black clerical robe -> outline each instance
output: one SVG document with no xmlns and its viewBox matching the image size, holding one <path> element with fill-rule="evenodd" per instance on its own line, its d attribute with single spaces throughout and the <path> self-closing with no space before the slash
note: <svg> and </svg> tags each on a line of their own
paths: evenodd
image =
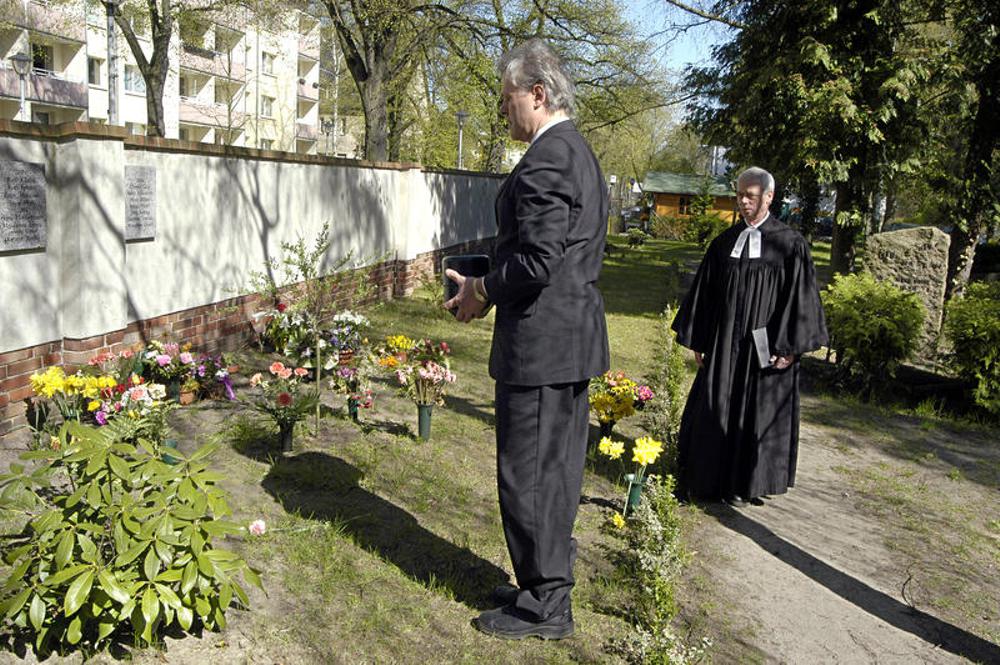
<svg viewBox="0 0 1000 665">
<path fill-rule="evenodd" d="M 746 498 L 782 493 L 794 484 L 798 447 L 799 400 L 799 356 L 827 344 L 827 332 L 808 245 L 802 235 L 770 215 L 759 227 L 757 239 L 742 233 L 749 227 L 741 221 L 718 236 L 711 244 L 672 325 L 681 344 L 705 355 L 684 410 L 679 436 L 678 472 L 679 489 L 699 498 L 723 498 L 736 495 Z M 797 357 L 788 369 L 761 368 L 752 331 L 765 328 L 770 355 Z"/>
</svg>

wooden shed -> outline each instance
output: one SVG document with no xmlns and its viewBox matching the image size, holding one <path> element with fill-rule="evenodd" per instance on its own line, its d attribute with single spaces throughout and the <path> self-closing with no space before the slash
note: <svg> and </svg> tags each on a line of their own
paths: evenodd
<svg viewBox="0 0 1000 665">
<path fill-rule="evenodd" d="M 702 190 L 705 180 L 709 181 L 709 193 L 714 196 L 711 211 L 730 223 L 735 223 L 737 214 L 736 193 L 730 180 L 724 177 L 715 177 L 700 175 L 663 172 L 648 172 L 642 185 L 643 192 L 653 196 L 653 208 L 657 216 L 666 217 L 685 217 L 691 215 L 691 204 Z"/>
</svg>

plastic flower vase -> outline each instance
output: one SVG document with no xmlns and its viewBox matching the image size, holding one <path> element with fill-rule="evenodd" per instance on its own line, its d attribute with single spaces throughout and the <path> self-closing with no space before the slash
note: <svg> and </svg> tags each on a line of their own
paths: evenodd
<svg viewBox="0 0 1000 665">
<path fill-rule="evenodd" d="M 431 404 L 418 404 L 418 427 L 419 437 L 424 440 L 429 440 L 431 431 L 431 420 L 433 405 Z"/>
<path fill-rule="evenodd" d="M 645 480 L 643 476 L 630 473 L 625 475 L 625 479 L 628 484 L 624 514 L 627 515 L 635 509 L 640 504 Z"/>
<path fill-rule="evenodd" d="M 359 422 L 359 405 L 357 400 L 352 397 L 348 397 L 347 400 L 348 413 L 352 421 Z"/>
<path fill-rule="evenodd" d="M 170 454 L 166 450 L 176 450 L 178 446 L 177 440 L 173 439 L 165 439 L 163 443 L 163 450 L 161 450 L 161 455 L 162 459 L 166 464 L 175 465 L 180 463 L 180 459 Z"/>
<path fill-rule="evenodd" d="M 166 398 L 172 400 L 179 401 L 181 390 L 181 384 L 179 380 L 171 380 L 165 385 Z"/>
<path fill-rule="evenodd" d="M 293 435 L 295 422 L 283 422 L 279 424 L 279 438 L 280 448 L 282 452 L 291 452 L 292 450 Z"/>
</svg>

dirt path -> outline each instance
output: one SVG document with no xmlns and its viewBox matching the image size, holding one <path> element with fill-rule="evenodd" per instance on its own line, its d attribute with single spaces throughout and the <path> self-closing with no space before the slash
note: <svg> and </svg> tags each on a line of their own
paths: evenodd
<svg viewBox="0 0 1000 665">
<path fill-rule="evenodd" d="M 956 603 L 947 603 L 948 592 L 939 593 L 932 583 L 947 585 L 954 563 L 931 541 L 925 549 L 904 547 L 897 537 L 905 513 L 870 511 L 856 489 L 865 477 L 895 469 L 928 492 L 941 482 L 957 504 L 985 506 L 984 522 L 997 518 L 997 487 L 967 480 L 951 482 L 939 457 L 913 449 L 913 438 L 932 449 L 936 439 L 949 440 L 948 433 L 902 427 L 890 420 L 888 430 L 910 446 L 887 451 L 871 441 L 886 442 L 884 422 L 857 429 L 850 421 L 837 428 L 817 422 L 829 407 L 828 400 L 807 396 L 804 400 L 797 488 L 762 505 L 732 508 L 723 504 L 706 505 L 696 518 L 690 546 L 697 551 L 687 587 L 697 609 L 684 608 L 694 634 L 715 634 L 713 653 L 715 662 L 854 663 L 913 663 L 1000 662 L 1000 646 L 969 631 L 998 631 L 996 537 L 986 536 L 983 563 L 990 588 L 978 588 L 987 611 L 972 621 L 959 589 Z M 996 446 L 972 446 L 995 464 Z M 902 450 L 933 465 L 927 468 L 893 453 Z"/>
</svg>

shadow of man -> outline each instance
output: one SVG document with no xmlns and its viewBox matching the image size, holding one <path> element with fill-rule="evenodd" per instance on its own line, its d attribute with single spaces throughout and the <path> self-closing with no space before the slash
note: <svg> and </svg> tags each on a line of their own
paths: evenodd
<svg viewBox="0 0 1000 665">
<path fill-rule="evenodd" d="M 422 527 L 412 515 L 393 504 L 359 486 L 363 473 L 343 460 L 325 453 L 310 451 L 292 457 L 278 459 L 262 482 L 264 489 L 278 500 L 286 511 L 312 519 L 341 524 L 358 544 L 396 566 L 406 574 L 430 588 L 436 585 L 447 587 L 456 600 L 476 609 L 493 608 L 488 597 L 495 586 L 508 580 L 508 575 L 500 568 L 476 555 L 467 548 L 461 548 Z"/>
</svg>

